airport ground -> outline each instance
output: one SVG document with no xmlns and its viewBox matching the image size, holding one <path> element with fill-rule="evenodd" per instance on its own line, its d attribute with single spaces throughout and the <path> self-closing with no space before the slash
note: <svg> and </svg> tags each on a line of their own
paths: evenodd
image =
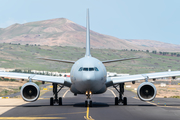
<svg viewBox="0 0 180 120">
<path fill-rule="evenodd" d="M 63 88 L 59 95 L 59 96 L 63 97 L 63 106 L 56 105 L 52 106 L 49 105 L 49 98 L 53 96 L 52 91 L 49 91 L 42 95 L 37 101 L 29 103 L 23 101 L 22 99 L 18 98 L 0 99 L 0 119 L 22 119 L 26 120 L 33 119 L 52 119 L 52 120 L 56 119 L 79 120 L 121 120 L 149 120 L 180 120 L 180 99 L 170 98 L 157 98 L 150 102 L 145 102 L 141 101 L 137 98 L 136 94 L 130 91 L 125 91 L 125 95 L 128 100 L 128 105 L 124 106 L 121 104 L 117 106 L 114 105 L 114 97 L 118 95 L 114 88 L 109 88 L 106 93 L 98 95 L 93 95 L 92 98 L 93 103 L 93 107 L 85 107 L 85 102 L 86 97 L 83 95 L 79 95 L 75 96 L 70 92 L 68 88 Z"/>
</svg>

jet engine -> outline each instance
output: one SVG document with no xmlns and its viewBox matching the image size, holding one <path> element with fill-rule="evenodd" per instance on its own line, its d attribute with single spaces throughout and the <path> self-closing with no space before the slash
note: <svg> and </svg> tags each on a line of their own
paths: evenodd
<svg viewBox="0 0 180 120">
<path fill-rule="evenodd" d="M 28 102 L 32 102 L 36 101 L 39 97 L 40 93 L 40 90 L 38 85 L 32 82 L 27 82 L 29 83 L 25 83 L 21 88 L 21 95 L 24 100 Z"/>
<path fill-rule="evenodd" d="M 143 101 L 151 101 L 155 98 L 156 94 L 157 91 L 155 86 L 153 86 L 155 85 L 149 82 L 144 82 L 142 83 L 138 86 L 137 93 L 138 97 Z"/>
</svg>

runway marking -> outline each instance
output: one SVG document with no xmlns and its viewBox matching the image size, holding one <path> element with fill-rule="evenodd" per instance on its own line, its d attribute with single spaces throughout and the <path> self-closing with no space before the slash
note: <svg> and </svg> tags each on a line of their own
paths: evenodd
<svg viewBox="0 0 180 120">
<path fill-rule="evenodd" d="M 176 88 L 168 88 L 168 90 L 176 90 Z"/>
<path fill-rule="evenodd" d="M 180 108 L 180 106 L 167 106 L 167 105 L 166 102 L 164 106 L 158 105 L 159 103 L 158 101 L 158 104 L 147 101 L 145 102 L 153 105 L 154 105 L 158 107 L 165 107 L 176 108 Z M 114 96 L 115 98 L 116 96 L 116 95 L 113 90 L 112 90 L 108 88 L 109 92 L 110 90 Z M 134 97 L 132 98 L 139 100 L 138 98 Z M 112 89 L 113 89 L 113 88 L 112 87 Z"/>
<path fill-rule="evenodd" d="M 107 89 L 110 91 L 111 91 L 114 96 L 115 98 L 116 96 L 116 95 L 113 90 Z"/>
<path fill-rule="evenodd" d="M 35 117 L 36 116 L 36 117 L 41 116 L 50 116 L 61 115 L 74 114 L 79 114 L 86 113 L 86 111 L 82 112 L 76 112 L 68 113 L 64 113 L 52 114 L 48 114 L 38 115 L 31 115 Z"/>
<path fill-rule="evenodd" d="M 154 105 L 158 107 L 163 107 L 176 108 L 180 108 L 180 106 L 167 106 L 167 105 L 166 102 L 164 106 L 160 105 L 159 104 L 158 106 L 159 102 L 158 100 L 158 104 L 147 101 L 145 102 L 153 105 Z M 139 98 L 133 97 L 134 99 L 138 99 Z"/>
<path fill-rule="evenodd" d="M 145 102 L 153 105 L 158 106 L 160 106 L 155 103 L 154 103 L 147 101 Z"/>
<path fill-rule="evenodd" d="M 155 103 L 149 102 L 150 101 L 145 101 L 145 102 L 156 106 L 160 106 Z M 138 98 L 134 97 L 132 98 L 139 100 Z"/>
<path fill-rule="evenodd" d="M 62 97 L 64 98 L 65 96 L 70 90 L 68 89 L 64 94 Z"/>
<path fill-rule="evenodd" d="M 47 88 L 43 88 L 43 90 L 49 90 Z"/>
<path fill-rule="evenodd" d="M 8 99 L 10 97 L 0 97 L 3 99 Z"/>
<path fill-rule="evenodd" d="M 94 119 L 90 116 L 89 115 L 89 106 L 88 104 L 87 109 L 86 116 L 83 117 L 87 120 L 96 120 Z"/>
<path fill-rule="evenodd" d="M 9 120 L 7 119 L 12 120 L 37 120 L 42 119 L 40 120 L 54 119 L 67 119 L 64 117 L 0 117 L 0 119 Z"/>
</svg>

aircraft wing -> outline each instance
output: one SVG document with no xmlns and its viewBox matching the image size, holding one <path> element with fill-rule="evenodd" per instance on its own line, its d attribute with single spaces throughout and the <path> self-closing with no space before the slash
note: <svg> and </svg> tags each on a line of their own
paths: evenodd
<svg viewBox="0 0 180 120">
<path fill-rule="evenodd" d="M 0 77 L 5 77 L 14 78 L 25 79 L 29 79 L 29 77 L 33 80 L 43 81 L 48 82 L 61 84 L 66 86 L 69 87 L 71 86 L 71 81 L 69 77 L 62 77 L 50 76 L 42 75 L 23 73 L 6 72 L 5 72 L 0 72 Z"/>
<path fill-rule="evenodd" d="M 136 57 L 132 58 L 129 58 L 117 59 L 110 60 L 102 61 L 102 63 L 109 63 L 114 62 L 123 61 L 135 59 L 139 59 L 141 57 Z"/>
<path fill-rule="evenodd" d="M 166 77 L 171 77 L 180 76 L 180 71 L 173 71 L 171 72 L 163 72 L 151 73 L 141 74 L 133 75 L 118 77 L 108 77 L 107 79 L 106 86 L 108 87 L 113 85 L 116 84 L 122 83 L 135 81 L 140 80 L 145 80 L 146 78 L 151 79 L 161 78 Z"/>
<path fill-rule="evenodd" d="M 74 64 L 75 62 L 76 61 L 64 60 L 54 59 L 48 58 L 44 58 L 38 57 L 40 58 L 36 58 L 39 59 L 51 61 L 61 62 Z"/>
</svg>

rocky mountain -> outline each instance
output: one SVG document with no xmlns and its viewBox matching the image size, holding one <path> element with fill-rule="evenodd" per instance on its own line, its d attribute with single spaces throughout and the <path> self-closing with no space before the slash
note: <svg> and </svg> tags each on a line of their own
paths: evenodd
<svg viewBox="0 0 180 120">
<path fill-rule="evenodd" d="M 0 43 L 11 43 L 30 44 L 36 44 L 54 46 L 70 46 L 81 47 L 85 47 L 86 39 L 86 28 L 75 23 L 67 19 L 63 18 L 58 18 L 56 19 L 45 20 L 43 21 L 31 22 L 23 24 L 14 24 L 6 28 L 0 28 Z M 148 50 L 167 51 L 180 51 L 180 45 L 176 45 L 149 40 L 129 40 L 121 39 L 91 31 L 90 34 L 91 42 L 91 46 L 92 48 L 123 49 Z"/>
</svg>

